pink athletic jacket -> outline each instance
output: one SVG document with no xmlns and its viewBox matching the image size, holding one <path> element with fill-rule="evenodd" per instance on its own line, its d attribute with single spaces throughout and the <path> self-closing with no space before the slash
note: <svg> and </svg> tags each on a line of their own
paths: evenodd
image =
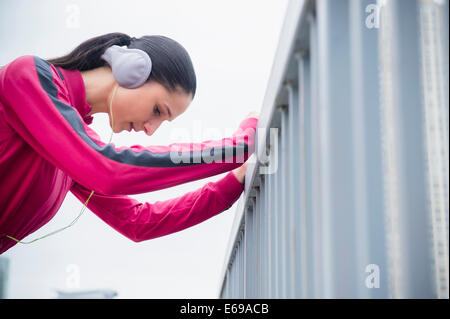
<svg viewBox="0 0 450 319">
<path fill-rule="evenodd" d="M 92 108 L 86 101 L 84 82 L 79 71 L 59 68 L 36 56 L 26 55 L 14 60 L 0 69 L 0 255 L 17 243 L 4 235 L 9 235 L 21 240 L 44 225 L 56 214 L 69 190 L 84 204 L 93 189 L 95 193 L 88 202 L 88 208 L 109 225 L 125 236 L 136 242 L 162 236 L 182 230 L 202 222 L 229 208 L 240 196 L 244 187 L 230 170 L 240 166 L 253 153 L 257 119 L 253 117 L 244 119 L 231 137 L 199 143 L 174 143 L 167 146 L 142 146 L 120 147 L 102 142 L 97 134 L 87 125 L 92 123 L 93 117 L 87 115 Z M 142 203 L 126 195 L 148 192 L 165 188 L 227 172 L 226 176 L 216 182 L 209 182 L 202 187 L 177 198 L 153 203 Z"/>
</svg>

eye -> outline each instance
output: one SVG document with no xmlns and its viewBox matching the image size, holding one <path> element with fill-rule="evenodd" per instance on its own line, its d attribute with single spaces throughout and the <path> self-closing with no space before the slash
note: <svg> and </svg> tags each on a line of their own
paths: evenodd
<svg viewBox="0 0 450 319">
<path fill-rule="evenodd" d="M 161 113 L 158 107 L 156 106 L 155 105 L 154 112 L 154 113 L 158 115 L 158 117 Z"/>
</svg>

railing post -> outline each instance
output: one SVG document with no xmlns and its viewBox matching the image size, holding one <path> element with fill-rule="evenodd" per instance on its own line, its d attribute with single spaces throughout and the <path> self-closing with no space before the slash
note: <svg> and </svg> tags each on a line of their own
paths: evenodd
<svg viewBox="0 0 450 319">
<path fill-rule="evenodd" d="M 277 238 L 277 252 L 278 250 L 277 259 L 277 298 L 286 298 L 286 267 L 285 269 L 286 261 L 286 225 L 285 221 L 286 211 L 286 202 L 284 180 L 285 182 L 285 164 L 286 142 L 284 130 L 285 128 L 283 118 L 284 118 L 283 114 L 285 111 L 285 105 L 278 105 L 276 110 L 281 121 L 278 137 L 280 147 L 277 153 L 279 168 L 275 174 L 276 178 L 276 190 L 277 196 L 276 205 L 277 209 L 276 211 L 277 231 L 278 229 Z"/>
<path fill-rule="evenodd" d="M 398 211 L 400 266 L 402 270 L 399 274 L 399 298 L 428 298 L 435 297 L 435 291 L 433 287 L 431 257 L 431 245 L 428 226 L 429 220 L 429 210 L 427 206 L 428 189 L 425 175 L 426 169 L 424 141 L 424 123 L 422 98 L 420 49 L 418 36 L 419 30 L 418 10 L 419 0 L 398 0 L 392 2 L 392 52 L 394 61 L 393 78 L 393 83 L 395 90 L 392 108 L 394 125 L 397 129 L 394 137 L 398 155 L 395 169 L 398 173 Z"/>
<path fill-rule="evenodd" d="M 253 218 L 254 228 L 255 244 L 253 248 L 255 251 L 255 279 L 254 277 L 255 283 L 255 294 L 256 298 L 261 298 L 261 250 L 260 231 L 261 233 L 260 222 L 261 218 L 260 209 L 259 186 L 253 186 L 253 191 L 256 195 L 252 198 L 254 205 L 254 220 Z M 256 176 L 255 179 L 255 183 L 260 184 L 256 180 L 260 177 Z"/>
<path fill-rule="evenodd" d="M 245 209 L 245 239 L 246 273 L 245 298 L 254 298 L 253 286 L 254 280 L 254 260 L 253 256 L 254 252 L 253 229 L 253 209 L 250 203 Z"/>
<path fill-rule="evenodd" d="M 355 217 L 356 235 L 358 239 L 357 253 L 357 272 L 354 277 L 357 281 L 358 297 L 363 298 L 387 298 L 387 268 L 385 248 L 385 240 L 386 234 L 384 222 L 383 173 L 381 147 L 380 113 L 379 108 L 380 100 L 378 38 L 378 28 L 370 28 L 366 24 L 367 14 L 365 9 L 374 4 L 372 0 L 351 0 L 350 5 L 351 76 L 353 128 L 355 195 L 355 205 L 356 213 Z M 368 276 L 379 269 L 381 275 L 376 280 L 379 285 L 368 285 L 366 281 Z"/>
<path fill-rule="evenodd" d="M 298 191 L 298 196 L 296 196 L 295 205 L 296 209 L 295 220 L 297 227 L 295 236 L 296 248 L 296 275 L 295 280 L 296 284 L 295 293 L 296 298 L 309 298 L 311 295 L 311 287 L 307 287 L 312 280 L 312 271 L 311 267 L 313 259 L 312 248 L 312 228 L 311 217 L 312 213 L 311 208 L 312 193 L 311 188 L 311 134 L 310 99 L 311 95 L 310 88 L 310 76 L 309 57 L 307 52 L 304 51 L 295 53 L 295 58 L 297 62 L 298 72 L 297 94 L 298 104 L 297 111 L 292 115 L 293 121 L 297 121 L 297 128 L 295 133 L 298 137 L 298 154 L 297 169 L 294 175 L 299 177 L 297 183 Z"/>
<path fill-rule="evenodd" d="M 272 249 L 273 245 L 273 225 L 272 221 L 273 217 L 273 181 L 272 174 L 265 174 L 266 188 L 266 198 L 267 220 L 267 239 L 268 243 L 267 248 L 268 272 L 267 287 L 268 292 L 267 297 L 269 298 L 273 298 L 273 253 Z M 270 166 L 272 165 L 271 161 L 269 161 L 266 172 L 271 172 Z M 270 152 L 271 151 L 269 147 L 266 149 Z"/>
<path fill-rule="evenodd" d="M 311 84 L 310 93 L 311 104 L 310 107 L 311 112 L 310 127 L 310 139 L 311 151 L 310 155 L 311 167 L 311 175 L 310 179 L 311 187 L 311 216 L 309 224 L 311 231 L 310 242 L 311 242 L 309 258 L 309 268 L 311 272 L 309 277 L 308 284 L 310 288 L 310 298 L 321 298 L 323 295 L 323 281 L 324 263 L 322 247 L 323 238 L 321 228 L 323 216 L 322 201 L 322 177 L 321 152 L 320 148 L 321 142 L 321 132 L 319 96 L 319 53 L 317 27 L 317 21 L 315 16 L 310 12 L 307 17 L 309 25 L 310 69 Z"/>
<path fill-rule="evenodd" d="M 274 207 L 273 216 L 274 222 L 273 224 L 274 230 L 273 234 L 274 244 L 273 248 L 274 252 L 274 267 L 273 271 L 274 277 L 274 298 L 282 298 L 282 291 L 283 287 L 282 282 L 282 262 L 283 258 L 282 249 L 283 244 L 282 241 L 282 218 L 281 220 L 283 204 L 281 189 L 281 176 L 282 150 L 279 146 L 278 149 L 274 150 L 276 159 L 278 166 L 276 170 L 273 174 L 274 196 Z M 278 128 L 276 139 L 278 145 L 281 145 L 281 130 Z M 279 119 L 282 116 L 277 108 L 274 115 Z"/>
<path fill-rule="evenodd" d="M 350 47 L 349 30 L 349 4 L 348 0 L 343 1 L 331 0 L 316 1 L 319 66 L 319 81 L 320 85 L 319 104 L 321 137 L 322 199 L 322 209 L 321 232 L 323 239 L 322 245 L 323 259 L 323 298 L 348 298 L 357 296 L 355 274 L 359 271 L 356 267 L 356 253 L 357 239 L 355 235 L 354 179 L 353 168 L 352 127 L 350 62 L 349 51 Z"/>
<path fill-rule="evenodd" d="M 291 227 L 294 226 L 291 220 L 292 209 L 292 202 L 293 194 L 290 188 L 290 181 L 292 174 L 290 170 L 290 158 L 292 154 L 291 142 L 289 132 L 289 120 L 291 105 L 282 105 L 279 109 L 281 116 L 281 150 L 280 154 L 281 158 L 281 170 L 280 179 L 282 196 L 281 215 L 281 220 L 282 226 L 281 230 L 282 252 L 282 266 L 281 270 L 282 274 L 282 298 L 288 298 L 292 297 L 291 290 L 292 282 L 290 277 L 292 274 L 291 272 L 290 261 L 293 257 L 291 249 L 292 243 L 291 234 L 292 236 Z M 289 103 L 293 102 L 290 99 Z"/>
<path fill-rule="evenodd" d="M 269 206 L 270 214 L 270 265 L 270 273 L 271 281 L 270 279 L 271 294 L 271 298 L 278 298 L 278 282 L 277 278 L 278 274 L 278 258 L 277 239 L 278 235 L 277 218 L 277 211 L 276 207 L 277 203 L 277 193 L 276 174 L 273 170 L 273 159 L 269 163 L 269 180 L 270 208 Z M 278 154 L 273 154 L 274 157 L 278 157 Z M 278 144 L 278 133 L 276 137 L 277 142 Z M 274 152 L 274 150 L 272 149 L 269 151 Z"/>
<path fill-rule="evenodd" d="M 261 221 L 261 271 L 262 275 L 261 276 L 262 280 L 261 285 L 262 295 L 261 293 L 261 298 L 267 298 L 267 270 L 268 266 L 267 249 L 268 242 L 267 241 L 267 205 L 266 182 L 265 175 L 263 174 L 259 175 L 259 171 L 258 173 L 260 181 L 260 193 L 261 203 L 260 207 Z"/>
<path fill-rule="evenodd" d="M 300 140 L 302 137 L 300 131 L 300 124 L 298 115 L 299 111 L 298 92 L 298 81 L 295 83 L 289 81 L 285 84 L 288 94 L 288 108 L 286 112 L 287 119 L 282 120 L 282 126 L 287 125 L 285 131 L 288 146 L 285 165 L 286 165 L 287 185 L 286 191 L 287 199 L 287 252 L 288 258 L 287 262 L 288 288 L 288 297 L 293 298 L 298 298 L 297 292 L 297 287 L 300 283 L 300 279 L 303 269 L 300 263 L 301 243 L 299 234 L 301 234 L 304 226 L 301 221 L 300 217 L 303 213 L 300 208 L 301 194 L 301 190 L 300 168 L 304 160 L 304 155 L 300 151 Z"/>
</svg>

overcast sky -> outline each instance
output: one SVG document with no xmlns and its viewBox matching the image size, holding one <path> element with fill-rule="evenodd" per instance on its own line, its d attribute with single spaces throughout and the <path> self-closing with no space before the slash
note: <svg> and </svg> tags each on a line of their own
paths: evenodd
<svg viewBox="0 0 450 319">
<path fill-rule="evenodd" d="M 135 37 L 158 34 L 173 38 L 187 49 L 193 62 L 197 78 L 196 96 L 186 112 L 171 123 L 164 122 L 151 138 L 140 132 L 114 134 L 112 141 L 116 145 L 165 145 L 175 142 L 196 142 L 229 136 L 250 111 L 260 111 L 267 85 L 288 0 L 191 0 L 113 1 L 1 0 L 0 5 L 0 66 L 18 57 L 28 54 L 49 58 L 66 54 L 80 43 L 92 37 L 111 32 L 123 32 Z M 74 226 L 58 234 L 29 245 L 18 244 L 3 255 L 10 259 L 8 298 L 52 298 L 56 296 L 55 290 L 113 289 L 118 292 L 118 298 L 217 298 L 225 255 L 237 203 L 227 211 L 187 230 L 152 240 L 136 243 L 119 234 L 87 209 Z M 69 192 L 64 202 L 54 219 L 26 239 L 33 239 L 69 224 L 78 214 L 84 205 Z M 226 174 L 220 175 L 155 192 L 131 196 L 143 202 L 151 202 L 177 197 L 202 186 L 209 181 L 216 181 Z M 106 114 L 95 114 L 92 128 L 107 142 L 111 133 Z M 176 132 L 182 129 L 187 133 L 182 138 Z M 213 130 L 222 136 L 210 135 Z"/>
</svg>

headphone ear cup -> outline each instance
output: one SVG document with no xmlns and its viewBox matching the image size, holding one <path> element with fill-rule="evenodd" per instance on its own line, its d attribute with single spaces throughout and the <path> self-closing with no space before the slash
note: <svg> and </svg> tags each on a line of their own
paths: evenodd
<svg viewBox="0 0 450 319">
<path fill-rule="evenodd" d="M 113 75 L 117 82 L 122 86 L 126 88 L 135 88 L 144 84 L 150 75 L 152 67 L 152 61 L 148 54 L 144 51 L 139 49 L 122 47 L 114 45 L 109 47 L 101 57 L 103 59 L 111 66 Z"/>
</svg>

